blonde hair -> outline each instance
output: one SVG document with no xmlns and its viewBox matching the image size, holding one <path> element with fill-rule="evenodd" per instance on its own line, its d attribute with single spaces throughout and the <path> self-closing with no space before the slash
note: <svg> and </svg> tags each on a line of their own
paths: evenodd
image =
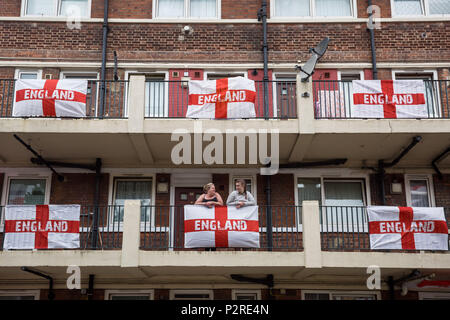
<svg viewBox="0 0 450 320">
<path fill-rule="evenodd" d="M 203 192 L 206 193 L 207 193 L 214 184 L 213 183 L 209 183 L 203 186 Z"/>
</svg>

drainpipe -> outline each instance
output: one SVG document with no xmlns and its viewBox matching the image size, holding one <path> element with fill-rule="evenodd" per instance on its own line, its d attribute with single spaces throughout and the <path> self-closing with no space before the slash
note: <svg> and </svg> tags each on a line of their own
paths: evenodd
<svg viewBox="0 0 450 320">
<path fill-rule="evenodd" d="M 100 96 L 99 109 L 99 116 L 101 119 L 104 115 L 104 112 L 106 92 L 105 78 L 106 76 L 106 68 L 107 46 L 108 23 L 108 8 L 109 4 L 108 0 L 104 0 L 104 14 L 103 31 L 102 54 L 101 78 Z"/>
<path fill-rule="evenodd" d="M 99 220 L 99 211 L 100 213 L 99 204 L 100 193 L 101 173 L 101 169 L 102 163 L 100 158 L 96 158 L 96 182 L 94 198 L 94 209 L 93 224 L 91 232 L 91 242 L 92 248 L 97 248 L 98 234 L 99 234 L 98 230 Z"/>
<path fill-rule="evenodd" d="M 266 216 L 266 227 L 267 241 L 268 251 L 272 251 L 273 245 L 273 239 L 272 222 L 272 218 L 271 197 L 271 176 L 267 174 L 266 179 L 266 201 L 267 205 Z"/>
<path fill-rule="evenodd" d="M 374 37 L 374 33 L 373 24 L 374 26 L 373 19 L 373 15 L 372 0 L 368 0 L 368 4 L 370 12 L 369 13 L 369 25 L 368 29 L 370 36 L 371 45 L 372 61 L 373 69 L 372 67 L 373 73 L 373 78 L 374 80 L 378 80 L 378 75 L 376 57 L 376 49 Z"/>
<path fill-rule="evenodd" d="M 55 296 L 54 290 L 53 287 L 54 281 L 52 277 L 44 274 L 40 272 L 30 269 L 27 267 L 21 267 L 21 270 L 26 272 L 34 274 L 38 276 L 46 279 L 49 280 L 49 287 L 48 300 L 54 300 Z"/>
<path fill-rule="evenodd" d="M 268 72 L 268 52 L 267 29 L 267 0 L 262 0 L 262 6 L 258 13 L 258 21 L 262 21 L 263 29 L 263 53 L 264 73 L 263 77 L 264 91 L 264 115 L 265 119 L 269 119 L 269 106 L 268 83 L 269 79 Z"/>
</svg>

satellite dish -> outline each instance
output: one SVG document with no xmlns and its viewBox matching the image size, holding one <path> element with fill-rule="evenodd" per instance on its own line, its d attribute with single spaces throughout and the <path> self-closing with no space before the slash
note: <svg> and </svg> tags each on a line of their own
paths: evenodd
<svg viewBox="0 0 450 320">
<path fill-rule="evenodd" d="M 305 63 L 303 67 L 297 66 L 295 67 L 301 71 L 300 75 L 302 83 L 303 82 L 307 82 L 314 72 L 314 69 L 318 60 L 324 55 L 327 49 L 329 41 L 329 37 L 325 37 L 315 48 L 312 48 L 308 51 L 313 54 L 312 55 L 310 59 Z"/>
</svg>

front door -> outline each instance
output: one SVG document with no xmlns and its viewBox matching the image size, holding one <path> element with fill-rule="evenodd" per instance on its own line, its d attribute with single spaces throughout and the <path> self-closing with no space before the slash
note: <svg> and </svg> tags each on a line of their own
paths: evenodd
<svg viewBox="0 0 450 320">
<path fill-rule="evenodd" d="M 197 199 L 201 196 L 203 192 L 203 188 L 196 188 L 176 187 L 175 192 L 174 225 L 175 230 L 174 235 L 174 249 L 180 249 L 184 248 L 184 205 L 193 205 Z"/>
</svg>

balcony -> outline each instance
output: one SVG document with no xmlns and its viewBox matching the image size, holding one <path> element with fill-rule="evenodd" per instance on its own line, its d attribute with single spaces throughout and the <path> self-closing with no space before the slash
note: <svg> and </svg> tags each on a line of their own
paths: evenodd
<svg viewBox="0 0 450 320">
<path fill-rule="evenodd" d="M 252 251 L 269 251 L 298 252 L 304 250 L 304 237 L 319 230 L 320 236 L 320 246 L 322 251 L 345 251 L 366 252 L 375 251 L 370 249 L 369 228 L 367 212 L 367 208 L 363 206 L 318 206 L 316 216 L 311 218 L 312 210 L 308 209 L 308 216 L 304 216 L 303 206 L 259 206 L 260 248 L 245 249 Z M 80 221 L 80 250 L 118 250 L 123 249 L 122 242 L 126 231 L 133 233 L 127 237 L 138 238 L 140 250 L 151 251 L 204 251 L 204 249 L 188 249 L 184 247 L 184 206 L 139 206 L 139 215 L 131 213 L 129 208 L 125 205 L 111 205 L 109 206 L 81 206 Z M 447 224 L 450 230 L 450 207 L 444 208 Z M 382 252 L 393 252 L 416 253 L 419 251 L 403 250 L 382 250 Z M 318 230 L 305 229 L 310 227 L 314 219 L 317 223 Z M 239 251 L 239 248 L 218 248 L 219 251 Z M 1 247 L 3 249 L 3 233 L 0 233 Z M 135 228 L 130 228 L 131 224 L 125 220 L 131 220 Z M 4 217 L 4 207 L 0 207 L 0 211 Z"/>
<path fill-rule="evenodd" d="M 333 80 L 321 81 L 313 81 L 314 107 L 315 119 L 359 119 L 352 114 L 353 96 L 352 81 L 331 81 Z M 425 90 L 425 98 L 427 109 L 427 116 L 422 119 L 450 119 L 450 80 L 424 80 Z"/>
</svg>

